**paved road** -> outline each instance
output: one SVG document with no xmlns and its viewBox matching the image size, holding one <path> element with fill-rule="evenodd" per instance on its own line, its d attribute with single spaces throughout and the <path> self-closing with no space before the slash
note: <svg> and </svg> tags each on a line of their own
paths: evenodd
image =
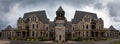
<svg viewBox="0 0 120 44">
<path fill-rule="evenodd" d="M 5 44 L 10 43 L 10 41 L 2 40 L 0 40 L 0 44 Z"/>
<path fill-rule="evenodd" d="M 110 41 L 102 41 L 90 42 L 80 42 L 72 41 L 59 43 L 50 41 L 45 41 L 47 42 L 43 41 L 45 42 L 31 42 L 19 41 L 12 41 L 9 43 L 6 44 L 112 44 L 113 41 L 117 41 L 120 40 L 120 39 L 114 39 Z"/>
</svg>

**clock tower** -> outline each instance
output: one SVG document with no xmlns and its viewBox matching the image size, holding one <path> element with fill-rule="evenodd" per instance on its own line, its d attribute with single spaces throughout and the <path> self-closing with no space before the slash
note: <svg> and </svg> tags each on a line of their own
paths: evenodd
<svg viewBox="0 0 120 44">
<path fill-rule="evenodd" d="M 67 20 L 66 19 L 64 15 L 65 15 L 65 13 L 61 6 L 60 6 L 58 10 L 56 12 L 56 17 L 54 21 L 55 23 L 55 41 L 61 42 L 65 41 L 65 28 L 66 24 L 65 26 Z"/>
</svg>

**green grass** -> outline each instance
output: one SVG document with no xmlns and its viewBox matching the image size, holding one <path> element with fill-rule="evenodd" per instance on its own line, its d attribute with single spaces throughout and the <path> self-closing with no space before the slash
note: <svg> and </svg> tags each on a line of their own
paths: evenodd
<svg viewBox="0 0 120 44">
<path fill-rule="evenodd" d="M 120 44 L 120 41 L 114 41 L 113 44 Z"/>
<path fill-rule="evenodd" d="M 94 42 L 94 40 L 82 40 L 82 42 Z"/>
</svg>

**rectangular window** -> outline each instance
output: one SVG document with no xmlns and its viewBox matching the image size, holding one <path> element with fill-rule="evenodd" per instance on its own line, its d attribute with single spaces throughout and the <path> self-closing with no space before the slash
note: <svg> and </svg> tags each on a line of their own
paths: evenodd
<svg viewBox="0 0 120 44">
<path fill-rule="evenodd" d="M 38 30 L 38 23 L 36 27 Z"/>
<path fill-rule="evenodd" d="M 32 25 L 33 29 L 35 28 L 35 24 Z"/>
<path fill-rule="evenodd" d="M 48 33 L 46 33 L 46 37 L 48 37 Z"/>
<path fill-rule="evenodd" d="M 74 31 L 74 26 L 73 29 Z"/>
<path fill-rule="evenodd" d="M 48 31 L 48 27 L 46 27 L 47 32 Z"/>
</svg>

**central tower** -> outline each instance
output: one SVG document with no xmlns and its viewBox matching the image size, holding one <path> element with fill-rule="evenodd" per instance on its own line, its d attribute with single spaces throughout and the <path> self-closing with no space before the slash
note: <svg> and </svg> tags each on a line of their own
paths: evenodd
<svg viewBox="0 0 120 44">
<path fill-rule="evenodd" d="M 64 15 L 65 15 L 65 13 L 61 6 L 60 6 L 58 10 L 56 12 L 56 17 L 54 21 L 55 23 L 55 41 L 61 42 L 65 41 L 65 31 L 66 27 L 65 29 L 66 24 L 66 20 L 67 21 Z"/>
</svg>

